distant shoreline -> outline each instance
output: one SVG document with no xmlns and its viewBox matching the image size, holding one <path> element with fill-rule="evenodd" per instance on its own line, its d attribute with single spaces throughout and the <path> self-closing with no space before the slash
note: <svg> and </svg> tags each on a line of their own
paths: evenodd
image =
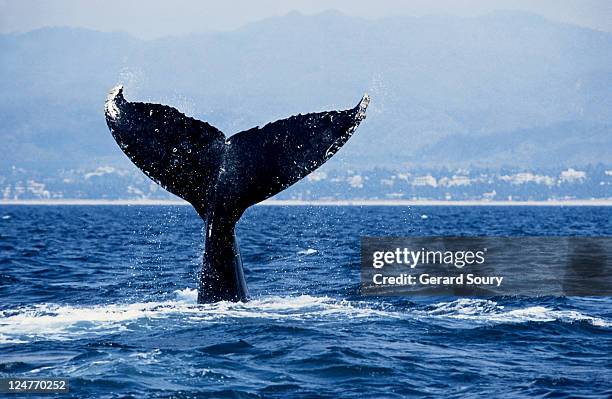
<svg viewBox="0 0 612 399">
<path fill-rule="evenodd" d="M 260 206 L 612 206 L 612 199 L 595 199 L 591 200 L 558 200 L 536 201 L 502 201 L 468 200 L 451 201 L 437 200 L 267 200 L 257 205 Z M 127 206 L 182 206 L 189 205 L 186 201 L 176 200 L 111 200 L 89 199 L 60 199 L 56 200 L 1 200 L 0 205 L 33 205 L 56 206 L 85 206 L 104 205 Z"/>
</svg>

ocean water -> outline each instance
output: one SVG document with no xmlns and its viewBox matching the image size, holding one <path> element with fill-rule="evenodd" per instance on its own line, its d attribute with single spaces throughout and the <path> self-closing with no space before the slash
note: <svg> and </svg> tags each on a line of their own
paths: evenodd
<svg viewBox="0 0 612 399">
<path fill-rule="evenodd" d="M 553 235 L 612 236 L 612 207 L 256 207 L 248 210 L 237 228 L 251 302 L 196 305 L 197 276 L 202 250 L 202 223 L 191 208 L 154 206 L 0 206 L 0 377 L 69 377 L 70 393 L 59 397 L 92 398 L 150 397 L 155 398 L 235 397 L 240 398 L 370 398 L 424 396 L 463 397 L 612 397 L 612 298 L 549 298 L 372 298 L 359 295 L 359 236 L 364 235 L 491 235 L 510 236 Z"/>
</svg>

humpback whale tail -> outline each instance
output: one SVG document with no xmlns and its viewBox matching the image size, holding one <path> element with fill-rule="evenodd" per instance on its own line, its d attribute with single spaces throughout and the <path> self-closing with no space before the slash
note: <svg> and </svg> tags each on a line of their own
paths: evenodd
<svg viewBox="0 0 612 399">
<path fill-rule="evenodd" d="M 105 105 L 106 122 L 114 138 L 124 152 L 146 175 L 169 191 L 190 203 L 206 223 L 205 249 L 199 289 L 198 302 L 203 303 L 225 300 L 238 301 L 247 299 L 247 291 L 240 256 L 234 233 L 236 223 L 247 208 L 274 195 L 298 181 L 330 159 L 347 141 L 364 118 L 369 99 L 366 93 L 356 107 L 346 110 L 298 115 L 240 132 L 228 138 L 219 130 L 207 123 L 184 115 L 174 108 L 163 105 L 125 101 L 122 85 L 110 90 Z"/>
</svg>

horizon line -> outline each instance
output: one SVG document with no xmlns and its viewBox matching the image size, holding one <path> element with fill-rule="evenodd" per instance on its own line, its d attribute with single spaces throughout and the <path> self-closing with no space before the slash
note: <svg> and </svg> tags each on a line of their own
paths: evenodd
<svg viewBox="0 0 612 399">
<path fill-rule="evenodd" d="M 266 200 L 254 206 L 612 206 L 612 198 L 599 199 L 565 200 L 518 201 L 470 200 L 344 200 Z M 55 200 L 0 200 L 0 206 L 18 205 L 63 206 L 100 206 L 104 205 L 121 206 L 185 206 L 190 205 L 187 201 L 179 200 L 132 200 L 74 199 L 59 199 Z"/>
</svg>

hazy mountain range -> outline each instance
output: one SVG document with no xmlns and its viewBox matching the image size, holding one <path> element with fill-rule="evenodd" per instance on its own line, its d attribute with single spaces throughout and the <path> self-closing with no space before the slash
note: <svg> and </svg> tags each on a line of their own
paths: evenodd
<svg viewBox="0 0 612 399">
<path fill-rule="evenodd" d="M 366 20 L 329 11 L 312 17 L 294 13 L 254 23 L 232 32 L 202 34 L 143 41 L 121 33 L 105 33 L 73 28 L 46 28 L 23 34 L 0 35 L 0 138 L 3 150 L 0 159 L 0 172 L 14 166 L 28 170 L 51 171 L 64 168 L 93 167 L 97 165 L 129 165 L 106 129 L 103 113 L 104 99 L 109 88 L 122 81 L 128 100 L 161 102 L 173 105 L 189 115 L 204 119 L 229 134 L 293 114 L 353 106 L 367 90 L 373 99 L 366 122 L 332 163 L 353 168 L 393 167 L 410 165 L 453 166 L 577 166 L 600 162 L 612 165 L 612 34 L 550 21 L 530 14 L 503 12 L 472 18 L 437 16 L 415 18 L 407 17 Z"/>
</svg>

